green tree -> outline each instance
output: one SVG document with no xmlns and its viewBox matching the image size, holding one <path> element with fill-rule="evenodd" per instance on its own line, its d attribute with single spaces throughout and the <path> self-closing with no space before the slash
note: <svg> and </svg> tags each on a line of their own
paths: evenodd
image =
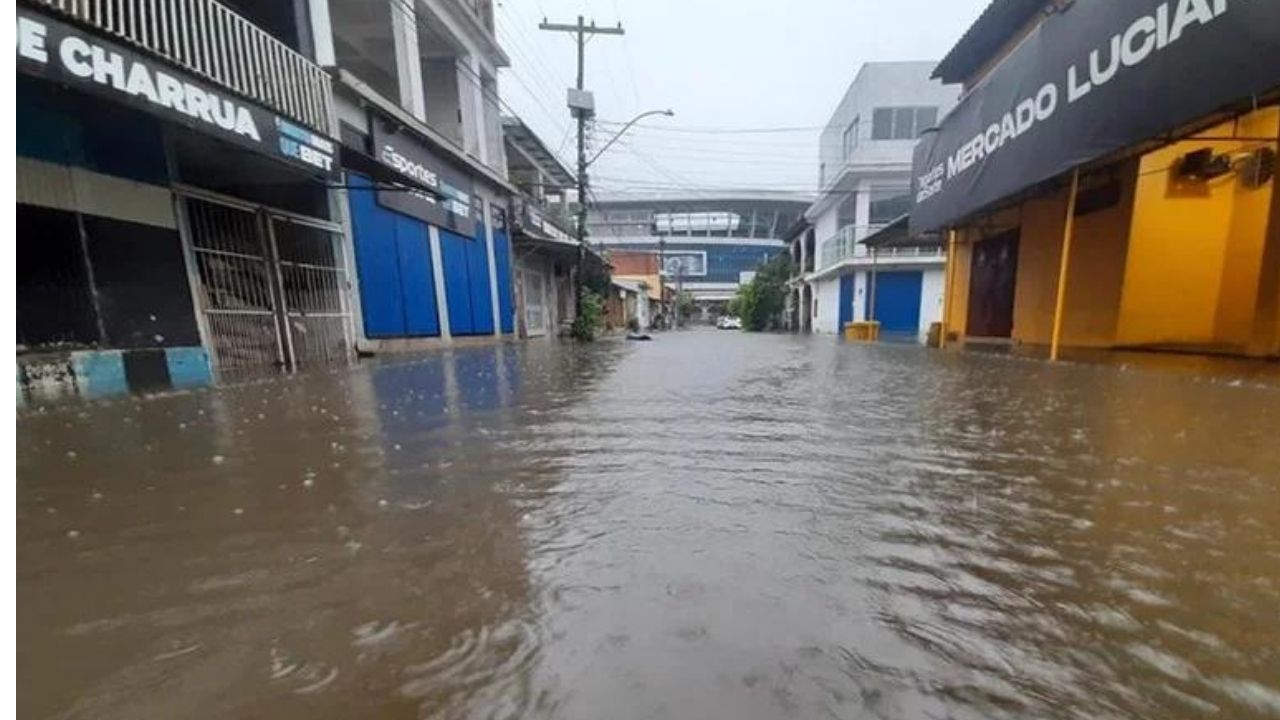
<svg viewBox="0 0 1280 720">
<path fill-rule="evenodd" d="M 677 310 L 681 319 L 686 320 L 693 316 L 697 312 L 697 308 L 694 297 L 689 291 L 683 291 L 676 300 Z"/>
<path fill-rule="evenodd" d="M 579 311 L 572 324 L 570 333 L 573 338 L 583 341 L 593 341 L 603 326 L 604 314 L 604 304 L 600 294 L 591 289 L 583 288 Z"/>
<path fill-rule="evenodd" d="M 792 266 L 789 255 L 781 254 L 761 265 L 753 279 L 740 287 L 735 297 L 728 305 L 729 312 L 741 319 L 745 330 L 758 332 L 776 328 L 784 309 L 788 292 L 787 284 L 792 274 Z"/>
</svg>

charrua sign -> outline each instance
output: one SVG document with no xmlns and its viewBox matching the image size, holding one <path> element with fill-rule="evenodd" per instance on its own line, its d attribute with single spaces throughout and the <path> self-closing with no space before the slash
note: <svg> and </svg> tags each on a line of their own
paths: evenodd
<svg viewBox="0 0 1280 720">
<path fill-rule="evenodd" d="M 378 203 L 388 208 L 467 236 L 474 235 L 477 220 L 481 219 L 479 204 L 474 201 L 473 183 L 470 177 L 430 150 L 420 141 L 379 118 L 374 118 L 372 136 L 375 156 L 382 164 L 411 181 L 413 185 L 429 188 L 429 192 L 416 190 L 410 187 L 380 189 L 377 194 Z"/>
<path fill-rule="evenodd" d="M 285 161 L 315 173 L 333 178 L 337 173 L 334 142 L 253 104 L 213 89 L 209 86 L 122 45 L 98 37 L 67 24 L 31 12 L 19 11 L 17 18 L 17 65 L 22 71 L 113 99 Z"/>
<path fill-rule="evenodd" d="M 1269 0 L 1078 0 L 1047 19 L 949 113 L 937 131 L 927 133 L 917 146 L 914 160 L 912 233 L 936 230 L 984 207 L 1081 164 L 1169 132 L 1223 108 L 1280 87 L 1280 2 Z"/>
</svg>

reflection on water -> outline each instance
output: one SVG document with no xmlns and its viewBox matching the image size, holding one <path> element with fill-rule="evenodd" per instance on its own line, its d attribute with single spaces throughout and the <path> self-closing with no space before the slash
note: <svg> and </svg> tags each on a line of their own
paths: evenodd
<svg viewBox="0 0 1280 720">
<path fill-rule="evenodd" d="M 1261 380 L 943 353 L 903 347 L 841 346 L 819 339 L 688 331 L 644 344 L 506 346 L 379 362 L 354 372 L 267 381 L 217 391 L 25 413 L 18 426 L 18 707 L 22 717 L 739 718 L 807 717 L 1280 718 L 1280 386 Z"/>
</svg>

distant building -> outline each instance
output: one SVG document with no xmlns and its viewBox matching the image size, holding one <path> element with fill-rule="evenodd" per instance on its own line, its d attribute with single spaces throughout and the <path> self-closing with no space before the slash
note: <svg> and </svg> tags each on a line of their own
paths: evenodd
<svg viewBox="0 0 1280 720">
<path fill-rule="evenodd" d="M 791 253 L 803 269 L 792 286 L 793 322 L 797 329 L 837 334 L 848 321 L 880 320 L 882 336 L 924 340 L 931 324 L 941 319 L 945 258 L 940 245 L 888 246 L 874 254 L 862 241 L 909 212 L 913 147 L 921 133 L 935 126 L 956 102 L 959 91 L 930 78 L 936 62 L 865 63 L 851 84 L 820 137 L 819 198 L 803 213 L 808 225 L 794 228 Z M 877 276 L 877 297 L 872 298 L 872 270 Z"/>
<path fill-rule="evenodd" d="M 786 250 L 783 234 L 801 215 L 809 203 L 809 198 L 783 193 L 759 193 L 710 198 L 668 197 L 604 199 L 592 206 L 588 219 L 589 242 L 605 251 L 630 250 L 659 254 L 665 284 L 691 294 L 707 319 L 736 294 L 741 283 L 764 262 Z"/>
<path fill-rule="evenodd" d="M 533 131 L 517 117 L 503 117 L 508 176 L 520 192 L 513 202 L 512 222 L 515 275 L 514 293 L 516 308 L 517 331 L 520 337 L 540 337 L 565 333 L 575 318 L 578 277 L 579 245 L 571 230 L 567 190 L 576 184 L 576 178 Z M 597 252 L 589 252 L 584 257 L 592 271 L 604 273 L 604 259 Z"/>
</svg>

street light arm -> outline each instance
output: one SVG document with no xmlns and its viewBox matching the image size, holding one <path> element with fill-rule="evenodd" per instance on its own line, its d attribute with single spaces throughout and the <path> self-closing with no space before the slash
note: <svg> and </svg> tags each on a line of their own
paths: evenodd
<svg viewBox="0 0 1280 720">
<path fill-rule="evenodd" d="M 610 147 L 619 139 L 636 123 L 643 118 L 655 115 L 674 116 L 674 112 L 669 109 L 665 110 L 654 110 L 645 112 L 638 115 L 625 124 L 610 140 L 585 163 L 585 167 L 589 167 Z"/>
</svg>

